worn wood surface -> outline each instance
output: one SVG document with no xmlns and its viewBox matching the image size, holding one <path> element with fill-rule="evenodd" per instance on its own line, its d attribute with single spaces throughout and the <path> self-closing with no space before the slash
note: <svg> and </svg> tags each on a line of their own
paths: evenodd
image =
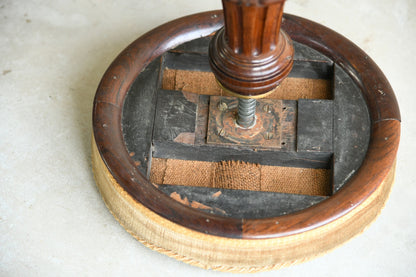
<svg viewBox="0 0 416 277">
<path fill-rule="evenodd" d="M 367 106 L 359 88 L 345 71 L 343 71 L 337 64 L 334 69 L 334 78 L 333 82 L 334 92 L 334 146 L 333 169 L 333 189 L 335 194 L 349 179 L 353 175 L 360 166 L 365 157 L 367 151 L 370 138 L 370 131 L 371 125 Z"/>
<path fill-rule="evenodd" d="M 152 157 L 163 158 L 206 161 L 214 162 L 236 160 L 266 165 L 314 168 L 330 168 L 330 162 L 332 154 L 331 150 L 310 152 L 306 151 L 296 151 L 296 101 L 283 101 L 284 107 L 280 107 L 282 115 L 287 116 L 276 115 L 279 120 L 279 133 L 276 137 L 278 145 L 271 147 L 264 143 L 255 144 L 251 141 L 231 144 L 229 140 L 210 139 L 210 136 L 216 136 L 216 126 L 209 127 L 208 118 L 211 113 L 208 106 L 210 97 L 202 95 L 194 95 L 186 97 L 182 92 L 160 89 L 153 91 L 157 96 L 157 104 L 153 129 L 152 146 Z M 143 147 L 142 140 L 136 140 L 138 134 L 132 135 L 133 130 L 127 130 L 130 124 L 141 123 L 141 117 L 127 109 L 123 111 L 124 119 L 133 121 L 125 124 L 124 140 L 130 153 L 135 153 L 141 151 Z M 320 144 L 330 144 L 326 147 L 332 149 L 332 136 L 329 141 Z M 332 135 L 331 130 L 322 130 Z M 211 109 L 215 109 L 217 105 L 211 105 Z M 263 100 L 267 103 L 275 100 Z M 263 134 L 259 134 L 264 141 Z M 281 151 L 275 151 L 278 147 Z"/>
<path fill-rule="evenodd" d="M 232 147 L 245 146 L 249 146 L 258 149 L 273 149 L 285 151 L 294 151 L 296 138 L 296 128 L 297 108 L 296 101 L 271 99 L 261 99 L 257 100 L 256 115 L 255 124 L 249 129 L 244 129 L 237 126 L 235 122 L 237 113 L 238 101 L 235 97 L 228 97 L 210 96 L 209 119 L 207 135 L 207 143 L 215 145 L 228 145 Z"/>
<path fill-rule="evenodd" d="M 172 197 L 189 205 L 193 206 L 202 211 L 218 215 L 236 218 L 249 219 L 275 217 L 303 210 L 328 198 L 324 196 L 315 196 L 295 194 L 256 191 L 236 190 L 201 187 L 182 186 L 172 185 L 158 185 L 159 189 Z"/>
<path fill-rule="evenodd" d="M 151 158 L 151 145 L 156 106 L 156 93 L 157 89 L 160 85 L 160 81 L 161 59 L 155 59 L 138 77 L 133 84 L 127 95 L 123 108 L 122 119 L 122 127 L 124 140 L 126 141 L 127 149 L 135 149 L 129 152 L 129 156 L 135 161 L 135 164 L 142 174 L 146 175 L 148 170 L 148 163 Z"/>
<path fill-rule="evenodd" d="M 333 152 L 333 101 L 329 100 L 309 100 L 299 99 L 298 103 L 297 140 L 297 150 L 300 152 Z"/>
<path fill-rule="evenodd" d="M 153 60 L 169 49 L 181 43 L 202 36 L 210 34 L 221 26 L 221 12 L 213 12 L 196 15 L 162 26 L 147 34 L 126 48 L 108 69 L 98 89 L 94 103 L 93 123 L 95 142 L 102 159 L 114 178 L 131 197 L 157 214 L 173 222 L 191 229 L 223 237 L 252 239 L 261 238 L 274 238 L 297 234 L 323 226 L 338 219 L 352 211 L 372 195 L 383 182 L 394 165 L 400 134 L 400 114 L 393 91 L 382 73 L 370 58 L 352 43 L 338 34 L 320 25 L 298 17 L 287 15 L 282 25 L 292 38 L 321 52 L 332 60 L 352 78 L 363 94 L 369 109 L 371 128 L 371 134 L 367 154 L 362 165 L 357 171 L 335 195 L 318 204 L 297 213 L 268 219 L 242 219 L 227 218 L 202 212 L 183 205 L 172 199 L 149 183 L 145 176 L 138 171 L 133 159 L 127 153 L 121 132 L 121 114 L 126 94 L 139 73 Z"/>
<path fill-rule="evenodd" d="M 320 152 L 316 153 L 302 152 L 277 151 L 269 150 L 259 150 L 247 147 L 241 147 L 238 149 L 234 149 L 228 146 L 214 146 L 207 144 L 196 146 L 188 144 L 178 143 L 171 141 L 154 141 L 153 156 L 159 158 L 166 158 L 188 160 L 211 161 L 211 162 L 228 161 L 234 160 L 273 166 L 301 167 L 308 168 L 330 168 L 330 164 L 332 153 L 328 153 Z"/>
<path fill-rule="evenodd" d="M 159 90 L 157 96 L 157 103 L 155 119 L 155 123 L 153 131 L 153 142 L 159 142 L 168 141 L 182 143 L 179 139 L 181 134 L 184 135 L 190 133 L 195 133 L 195 128 L 197 108 L 197 104 L 187 100 L 181 92 L 177 91 L 173 91 Z M 194 144 L 193 140 L 191 143 Z"/>
</svg>

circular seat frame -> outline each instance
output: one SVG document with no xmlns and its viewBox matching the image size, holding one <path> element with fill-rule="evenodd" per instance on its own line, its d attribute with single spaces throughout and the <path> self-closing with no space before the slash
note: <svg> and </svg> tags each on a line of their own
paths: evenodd
<svg viewBox="0 0 416 277">
<path fill-rule="evenodd" d="M 147 246 L 188 263 L 202 267 L 225 271 L 242 272 L 252 272 L 268 270 L 300 262 L 321 254 L 341 244 L 360 232 L 374 220 L 384 205 L 393 181 L 396 157 L 400 134 L 400 114 L 397 102 L 391 87 L 383 74 L 374 62 L 360 49 L 346 38 L 323 26 L 305 19 L 291 15 L 284 15 L 282 27 L 293 40 L 306 45 L 327 56 L 350 76 L 361 90 L 368 106 L 371 124 L 371 135 L 367 153 L 360 168 L 337 193 L 316 205 L 298 212 L 272 218 L 252 219 L 239 219 L 210 214 L 181 204 L 156 188 L 136 167 L 125 146 L 122 133 L 121 120 L 124 100 L 135 79 L 150 62 L 170 49 L 191 40 L 210 35 L 223 26 L 222 11 L 212 11 L 184 17 L 163 25 L 147 33 L 128 46 L 114 61 L 104 75 L 95 96 L 93 115 L 93 165 L 96 181 L 105 202 L 112 213 L 127 230 Z"/>
</svg>

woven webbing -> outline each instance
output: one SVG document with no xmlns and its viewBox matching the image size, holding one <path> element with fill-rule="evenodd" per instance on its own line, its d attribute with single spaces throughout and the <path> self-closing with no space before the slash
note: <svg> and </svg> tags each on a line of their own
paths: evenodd
<svg viewBox="0 0 416 277">
<path fill-rule="evenodd" d="M 179 185 L 205 187 L 259 191 L 288 193 L 312 195 L 330 195 L 331 191 L 330 180 L 330 170 L 324 169 L 299 168 L 291 167 L 266 166 L 238 161 L 233 161 L 211 162 L 153 158 L 151 170 L 150 181 L 157 184 Z"/>
<path fill-rule="evenodd" d="M 183 70 L 165 69 L 163 74 L 162 87 L 163 89 L 190 92 L 200 94 L 221 96 L 226 94 L 218 85 L 212 72 L 207 72 L 191 71 Z M 292 100 L 305 99 L 331 99 L 331 84 L 330 80 L 322 79 L 292 78 L 286 78 L 276 90 L 265 98 L 271 99 Z"/>
</svg>

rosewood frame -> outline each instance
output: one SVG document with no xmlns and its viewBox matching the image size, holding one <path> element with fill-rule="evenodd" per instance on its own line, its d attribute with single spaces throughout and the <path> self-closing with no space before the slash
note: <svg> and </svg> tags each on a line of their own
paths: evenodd
<svg viewBox="0 0 416 277">
<path fill-rule="evenodd" d="M 323 26 L 305 19 L 291 15 L 284 15 L 282 26 L 292 39 L 313 48 L 327 56 L 347 72 L 360 88 L 368 104 L 371 121 L 371 138 L 364 162 L 354 176 L 334 195 L 320 203 L 307 209 L 291 214 L 272 218 L 260 219 L 236 219 L 209 214 L 186 206 L 169 197 L 154 186 L 137 169 L 124 144 L 121 126 L 121 116 L 125 97 L 135 79 L 150 62 L 168 50 L 188 41 L 204 36 L 208 36 L 223 26 L 222 11 L 212 11 L 184 17 L 163 25 L 145 34 L 127 47 L 114 61 L 103 76 L 96 93 L 93 110 L 93 128 L 94 138 L 102 159 L 117 182 L 137 201 L 159 215 L 175 223 L 200 232 L 230 238 L 254 239 L 275 238 L 301 233 L 327 224 L 347 214 L 366 200 L 381 184 L 395 163 L 400 134 L 400 112 L 394 93 L 386 78 L 375 63 L 360 49 L 346 38 Z"/>
</svg>

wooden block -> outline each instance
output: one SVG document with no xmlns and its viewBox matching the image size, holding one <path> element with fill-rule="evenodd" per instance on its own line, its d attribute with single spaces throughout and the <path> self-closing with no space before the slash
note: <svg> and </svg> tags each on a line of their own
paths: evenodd
<svg viewBox="0 0 416 277">
<path fill-rule="evenodd" d="M 277 149 L 291 151 L 295 151 L 296 129 L 296 114 L 297 112 L 296 101 L 287 100 L 265 99 L 261 99 L 257 100 L 256 119 L 254 126 L 249 129 L 244 129 L 236 125 L 235 121 L 237 112 L 238 100 L 234 97 L 227 97 L 211 96 L 210 99 L 208 128 L 207 135 L 207 143 L 217 145 L 242 146 L 251 146 L 260 149 Z M 221 103 L 223 106 L 219 107 Z"/>
<path fill-rule="evenodd" d="M 287 126 L 292 126 L 287 133 L 284 148 L 280 147 L 281 151 L 273 151 L 258 145 L 237 145 L 233 147 L 219 144 L 207 144 L 206 141 L 208 113 L 208 100 L 207 96 L 199 96 L 195 94 L 188 95 L 178 91 L 171 91 L 161 90 L 158 95 L 157 107 L 153 135 L 153 144 L 152 153 L 155 158 L 165 158 L 189 160 L 210 161 L 241 161 L 266 165 L 272 165 L 289 166 L 313 168 L 328 168 L 331 155 L 331 153 L 319 153 L 296 152 L 294 147 L 295 135 L 295 130 L 294 125 L 295 115 L 283 117 L 282 125 L 284 130 Z M 293 106 L 291 101 L 283 101 L 288 104 L 287 109 Z"/>
<path fill-rule="evenodd" d="M 368 109 L 360 90 L 347 73 L 337 66 L 335 66 L 334 89 L 334 178 L 333 185 L 334 193 L 340 189 L 351 176 L 355 174 L 357 168 L 361 165 L 367 151 L 370 138 L 370 121 Z"/>
<path fill-rule="evenodd" d="M 260 164 L 262 165 L 283 166 L 294 167 L 317 168 L 330 168 L 330 164 L 332 153 L 316 152 L 273 151 L 265 150 L 258 150 L 254 148 L 240 147 L 233 147 L 205 145 L 195 145 L 180 143 L 169 141 L 154 141 L 153 153 L 153 157 L 160 158 L 207 161 L 217 162 L 224 161 L 241 161 Z"/>
</svg>

